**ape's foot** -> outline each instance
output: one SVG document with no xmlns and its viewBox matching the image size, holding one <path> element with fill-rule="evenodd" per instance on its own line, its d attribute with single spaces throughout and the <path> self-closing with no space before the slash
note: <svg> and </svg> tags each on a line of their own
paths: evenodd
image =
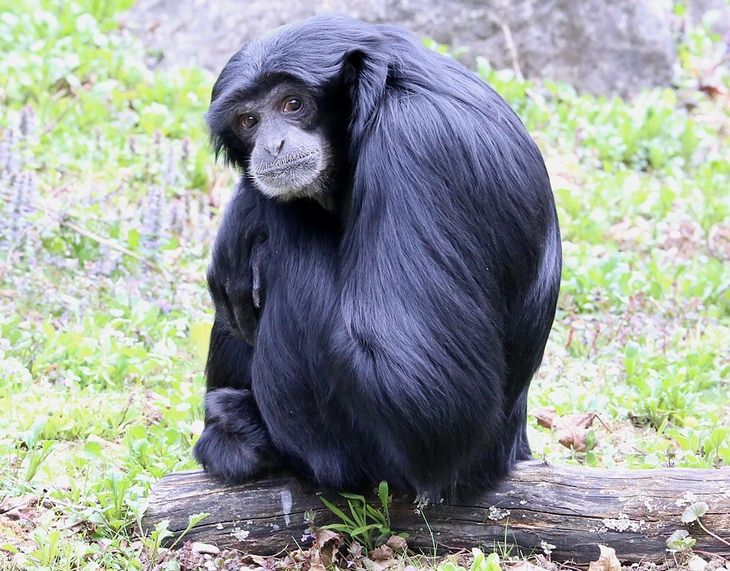
<svg viewBox="0 0 730 571">
<path fill-rule="evenodd" d="M 194 449 L 194 457 L 209 473 L 227 482 L 235 483 L 247 480 L 265 470 L 273 468 L 278 462 L 278 458 L 264 426 L 250 391 L 225 388 L 209 392 L 206 397 L 206 426 Z"/>
</svg>

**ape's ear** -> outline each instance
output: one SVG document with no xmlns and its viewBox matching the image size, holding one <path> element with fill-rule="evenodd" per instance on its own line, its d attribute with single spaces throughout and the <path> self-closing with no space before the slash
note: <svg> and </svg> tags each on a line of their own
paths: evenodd
<svg viewBox="0 0 730 571">
<path fill-rule="evenodd" d="M 358 82 L 360 73 L 363 68 L 365 56 L 364 52 L 360 50 L 355 50 L 347 53 L 343 59 L 342 70 L 342 78 L 345 84 L 354 88 Z"/>
<path fill-rule="evenodd" d="M 211 91 L 211 102 L 215 101 L 236 76 L 236 68 L 239 62 L 243 59 L 245 51 L 248 47 L 249 43 L 244 43 L 240 49 L 230 58 L 221 71 Z"/>
<path fill-rule="evenodd" d="M 228 79 L 221 73 L 214 84 L 211 91 L 211 103 L 217 100 L 221 93 L 222 93 L 225 86 L 228 82 Z M 225 71 L 225 68 L 222 70 Z"/>
<path fill-rule="evenodd" d="M 354 134 L 361 134 L 368 121 L 373 115 L 386 88 L 388 69 L 388 58 L 386 52 L 374 50 L 366 52 L 360 48 L 347 53 L 343 59 L 342 70 L 342 78 L 349 92 L 353 106 L 353 111 L 351 125 Z"/>
</svg>

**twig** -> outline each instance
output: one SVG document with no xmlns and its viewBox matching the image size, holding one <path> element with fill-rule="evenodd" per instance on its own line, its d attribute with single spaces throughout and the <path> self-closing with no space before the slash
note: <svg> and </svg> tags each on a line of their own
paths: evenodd
<svg viewBox="0 0 730 571">
<path fill-rule="evenodd" d="M 509 27 L 497 14 L 490 13 L 489 18 L 498 26 L 499 26 L 504 36 L 506 46 L 511 58 L 513 70 L 517 79 L 520 81 L 524 81 L 524 76 L 520 66 L 518 53 Z"/>
<path fill-rule="evenodd" d="M 58 114 L 55 120 L 50 123 L 41 131 L 40 136 L 46 135 L 52 131 L 65 119 L 68 114 L 76 105 L 72 101 Z M 53 96 L 55 97 L 51 98 L 58 102 L 62 97 Z"/>
<path fill-rule="evenodd" d="M 170 277 L 169 272 L 161 266 L 155 263 L 141 255 L 134 252 L 110 239 L 95 233 L 73 222 L 64 216 L 56 214 L 59 224 L 68 228 L 86 237 L 139 261 L 150 268 L 162 274 L 166 277 Z M 54 215 L 43 208 L 38 209 L 50 215 Z"/>
<path fill-rule="evenodd" d="M 720 537 L 716 534 L 708 529 L 701 521 L 699 518 L 696 521 L 703 531 L 718 541 L 730 547 L 730 542 Z"/>
<path fill-rule="evenodd" d="M 143 256 L 134 252 L 111 239 L 100 235 L 79 225 L 71 220 L 68 215 L 59 213 L 38 204 L 30 203 L 29 206 L 35 210 L 43 213 L 57 221 L 60 226 L 68 228 L 79 234 L 139 261 L 143 264 L 161 274 L 167 278 L 171 277 L 169 273 L 165 268 Z"/>
</svg>

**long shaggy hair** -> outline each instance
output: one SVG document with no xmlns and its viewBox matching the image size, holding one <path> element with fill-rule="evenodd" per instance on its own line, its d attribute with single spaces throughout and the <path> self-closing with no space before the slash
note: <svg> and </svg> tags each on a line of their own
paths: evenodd
<svg viewBox="0 0 730 571">
<path fill-rule="evenodd" d="M 489 86 L 456 62 L 428 50 L 403 30 L 337 17 L 318 17 L 246 45 L 226 64 L 214 87 L 208 119 L 215 149 L 242 170 L 242 179 L 219 233 L 208 278 L 217 313 L 208 366 L 208 425 L 195 454 L 211 471 L 236 480 L 256 472 L 255 462 L 270 456 L 318 484 L 339 488 L 357 488 L 385 479 L 393 486 L 446 498 L 494 486 L 516 460 L 530 457 L 525 431 L 527 387 L 540 362 L 556 308 L 561 268 L 560 236 L 550 183 L 540 152 L 513 111 Z M 258 193 L 247 172 L 250 151 L 231 127 L 236 101 L 284 81 L 296 81 L 316 96 L 323 117 L 334 117 L 341 128 L 332 144 L 341 167 L 328 184 L 335 206 L 331 212 L 306 199 L 280 202 Z M 266 299 L 261 310 L 250 308 L 253 251 Z M 245 424 L 221 436 L 220 418 L 229 414 Z M 229 434 L 243 434 L 231 445 Z M 261 430 L 261 438 L 244 435 Z"/>
</svg>

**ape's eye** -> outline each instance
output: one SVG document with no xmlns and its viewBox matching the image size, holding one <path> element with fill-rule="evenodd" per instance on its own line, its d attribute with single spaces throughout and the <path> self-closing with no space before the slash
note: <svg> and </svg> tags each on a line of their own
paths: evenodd
<svg viewBox="0 0 730 571">
<path fill-rule="evenodd" d="M 291 112 L 295 112 L 301 109 L 302 103 L 300 99 L 296 98 L 290 98 L 284 103 L 283 111 L 288 113 Z"/>
<path fill-rule="evenodd" d="M 255 126 L 258 122 L 257 117 L 251 114 L 246 114 L 240 117 L 240 123 L 244 128 L 249 129 Z"/>
</svg>

